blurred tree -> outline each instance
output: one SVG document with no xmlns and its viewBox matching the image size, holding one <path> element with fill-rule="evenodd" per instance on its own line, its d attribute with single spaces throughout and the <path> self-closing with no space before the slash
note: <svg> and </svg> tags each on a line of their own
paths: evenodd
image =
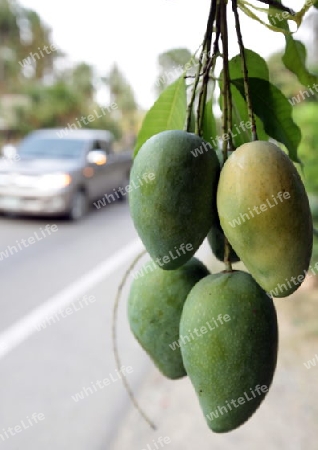
<svg viewBox="0 0 318 450">
<path fill-rule="evenodd" d="M 120 140 L 123 135 L 119 122 L 113 118 L 111 113 L 107 112 L 107 108 L 105 106 L 104 108 L 97 104 L 95 104 L 95 108 L 89 111 L 90 113 L 95 110 L 98 114 L 96 119 L 88 124 L 86 128 L 97 129 L 103 129 L 108 130 L 112 132 L 116 140 Z M 120 150 L 123 149 L 119 146 Z M 97 117 L 101 115 L 103 117 Z"/>
<path fill-rule="evenodd" d="M 62 54 L 54 46 L 51 39 L 51 30 L 43 23 L 38 14 L 30 9 L 23 8 L 14 0 L 0 0 L 0 95 L 13 93 L 17 94 L 24 85 L 33 80 L 37 81 L 42 80 L 54 71 L 54 61 Z"/>
<path fill-rule="evenodd" d="M 31 86 L 26 92 L 31 101 L 30 107 L 26 110 L 24 109 L 19 112 L 23 125 L 27 131 L 41 127 L 46 128 L 60 126 L 64 126 L 69 122 L 73 122 L 76 116 L 81 110 L 81 104 L 79 98 L 69 87 L 64 81 L 59 81 L 54 84 L 49 86 Z M 25 117 L 21 117 L 22 113 Z"/>
<path fill-rule="evenodd" d="M 315 228 L 318 229 L 318 129 L 317 125 L 318 109 L 318 102 L 310 102 L 312 103 L 304 102 L 294 107 L 294 119 L 300 127 L 302 131 L 302 140 L 299 149 L 299 155 L 304 165 L 303 169 L 302 176 L 309 198 Z M 313 259 L 314 261 L 318 261 L 318 243 L 317 238 L 314 238 Z"/>
<path fill-rule="evenodd" d="M 132 88 L 120 70 L 117 64 L 115 63 L 106 76 L 102 78 L 103 81 L 109 89 L 110 97 L 110 104 L 117 104 L 117 116 L 123 135 L 122 146 L 129 148 L 133 148 L 140 123 L 138 112 L 138 107 Z"/>
<path fill-rule="evenodd" d="M 18 52 L 21 62 L 27 57 L 26 61 L 30 61 L 26 66 L 24 63 L 24 67 L 30 70 L 24 71 L 24 75 L 28 76 L 37 80 L 41 80 L 53 71 L 55 59 L 61 55 L 54 46 L 51 39 L 51 31 L 43 22 L 37 13 L 29 9 L 24 9 L 20 15 L 21 26 L 27 34 L 28 38 L 22 41 Z"/>
<path fill-rule="evenodd" d="M 317 68 L 318 66 L 318 55 L 317 51 L 318 41 L 318 2 L 317 4 L 316 9 L 312 10 L 309 15 L 305 18 L 304 24 L 307 28 L 311 29 L 311 38 L 310 45 L 308 45 L 308 52 L 310 59 L 311 64 L 315 67 Z"/>
<path fill-rule="evenodd" d="M 318 109 L 318 101 L 309 103 L 304 102 L 294 107 L 294 118 L 302 131 L 302 140 L 299 149 L 299 154 L 304 166 L 303 172 L 304 174 L 304 181 L 307 191 L 311 194 L 318 196 L 318 129 L 317 125 Z"/>
<path fill-rule="evenodd" d="M 8 90 L 18 81 L 20 70 L 17 61 L 17 57 L 16 50 L 20 43 L 20 34 L 17 16 L 13 10 L 12 6 L 13 2 L 8 0 L 0 0 L 0 95 Z"/>
<path fill-rule="evenodd" d="M 87 100 L 92 101 L 95 89 L 94 86 L 94 75 L 93 68 L 89 65 L 83 62 L 76 65 L 73 69 L 70 74 L 70 82 L 74 89 L 83 99 Z"/>
<path fill-rule="evenodd" d="M 267 62 L 269 68 L 270 76 L 270 81 L 274 84 L 288 97 L 292 97 L 298 93 L 303 87 L 298 81 L 296 76 L 285 67 L 282 61 L 283 52 L 277 52 L 270 56 Z"/>
<path fill-rule="evenodd" d="M 158 55 L 159 75 L 155 85 L 156 93 L 159 95 L 165 88 L 179 77 L 180 77 L 184 70 L 187 63 L 191 65 L 195 65 L 195 60 L 191 59 L 192 57 L 191 53 L 188 49 L 184 48 L 175 48 L 162 53 Z"/>
<path fill-rule="evenodd" d="M 111 103 L 117 103 L 118 109 L 123 115 L 135 112 L 138 108 L 134 95 L 133 91 L 130 85 L 124 76 L 119 69 L 117 64 L 115 63 L 107 75 L 103 79 L 105 83 L 108 87 L 110 92 Z"/>
<path fill-rule="evenodd" d="M 75 87 L 70 87 L 69 83 L 60 80 L 51 85 L 33 86 L 28 88 L 26 92 L 30 99 L 30 106 L 27 108 L 17 108 L 17 117 L 22 126 L 22 131 L 26 133 L 34 129 L 43 128 L 67 127 L 73 124 L 78 128 L 84 127 L 98 129 L 107 129 L 112 132 L 118 139 L 121 135 L 119 128 L 117 124 L 112 117 L 110 112 L 101 108 L 98 104 L 94 103 L 87 104 L 83 99 L 83 97 L 78 95 Z M 81 118 L 87 118 L 88 115 L 93 113 L 95 108 L 96 111 L 95 120 L 91 122 L 87 120 L 81 122 Z"/>
<path fill-rule="evenodd" d="M 84 120 L 85 127 L 108 129 L 114 133 L 116 137 L 120 137 L 121 132 L 110 111 L 98 105 L 94 99 L 96 88 L 94 68 L 82 61 L 70 70 L 58 71 L 55 63 L 58 57 L 65 55 L 55 47 L 51 39 L 51 31 L 35 11 L 23 7 L 15 0 L 0 0 L 0 105 L 1 115 L 0 120 L 10 128 L 18 128 L 20 132 L 25 133 L 37 128 L 54 127 L 64 127 L 76 123 L 82 117 L 86 117 L 95 110 L 101 109 L 92 122 Z M 124 112 L 136 110 L 137 106 L 131 88 L 118 71 L 117 78 L 122 81 L 116 100 Z M 114 86 L 115 72 L 112 81 L 112 89 Z M 113 95 L 117 89 L 113 89 Z"/>
</svg>

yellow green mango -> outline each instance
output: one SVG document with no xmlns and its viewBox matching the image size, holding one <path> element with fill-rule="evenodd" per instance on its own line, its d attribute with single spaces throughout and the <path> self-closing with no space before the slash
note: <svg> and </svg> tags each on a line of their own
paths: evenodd
<svg viewBox="0 0 318 450">
<path fill-rule="evenodd" d="M 295 167 L 289 158 L 279 147 L 272 143 L 261 141 L 256 141 L 242 145 L 236 149 L 226 162 L 221 172 L 217 194 L 217 207 L 222 229 L 236 253 L 249 271 L 262 288 L 276 297 L 286 297 L 296 290 L 303 281 L 311 259 L 313 234 L 312 219 L 307 195 L 301 179 Z"/>
</svg>

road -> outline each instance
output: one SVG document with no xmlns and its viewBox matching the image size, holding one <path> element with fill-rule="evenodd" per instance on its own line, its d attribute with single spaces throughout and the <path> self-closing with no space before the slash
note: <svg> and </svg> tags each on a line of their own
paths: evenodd
<svg viewBox="0 0 318 450">
<path fill-rule="evenodd" d="M 134 256 L 142 249 L 129 215 L 128 204 L 117 203 L 93 212 L 81 222 L 76 224 L 54 219 L 39 219 L 0 217 L 1 310 L 0 326 L 0 448 L 8 450 L 70 450 L 106 450 L 130 403 L 120 378 L 124 376 L 116 371 L 111 339 L 112 310 L 117 287 L 124 273 Z M 125 301 L 119 310 L 118 328 L 120 352 L 127 381 L 136 389 L 150 367 L 150 363 L 130 334 L 125 313 Z"/>
<path fill-rule="evenodd" d="M 171 450 L 200 448 L 205 449 L 262 449 L 315 450 L 317 446 L 316 422 L 318 417 L 316 371 L 305 369 L 303 363 L 316 353 L 317 340 L 309 341 L 307 328 L 316 326 L 316 291 L 309 295 L 307 291 L 296 293 L 295 301 L 277 300 L 280 329 L 280 345 L 279 366 L 268 399 L 247 425 L 232 433 L 221 435 L 212 434 L 205 424 L 192 388 L 187 378 L 174 382 L 167 380 L 156 371 L 131 334 L 126 318 L 126 301 L 129 285 L 125 287 L 118 317 L 118 342 L 122 363 L 122 373 L 116 372 L 111 339 L 112 311 L 117 288 L 121 279 L 134 257 L 142 248 L 130 218 L 127 203 L 117 203 L 94 211 L 80 223 L 74 224 L 59 220 L 52 220 L 0 217 L 1 314 L 0 321 L 0 450 L 135 450 L 160 448 L 159 437 L 169 437 Z M 123 372 L 142 406 L 159 428 L 155 431 L 151 430 L 134 409 L 122 383 Z M 203 245 L 198 254 L 214 272 L 217 268 L 208 248 Z M 305 305 L 312 307 L 312 312 L 301 312 Z"/>
</svg>

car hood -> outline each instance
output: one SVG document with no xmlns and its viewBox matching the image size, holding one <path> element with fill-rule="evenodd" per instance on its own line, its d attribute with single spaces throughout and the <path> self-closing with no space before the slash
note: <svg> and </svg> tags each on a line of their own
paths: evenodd
<svg viewBox="0 0 318 450">
<path fill-rule="evenodd" d="M 37 175 L 41 175 L 50 173 L 61 172 L 67 172 L 69 173 L 74 171 L 81 167 L 81 163 L 77 160 L 76 161 L 70 160 L 42 159 L 21 159 L 17 161 L 11 161 L 4 158 L 0 160 L 0 172 L 3 173 L 12 173 L 12 172 L 24 174 Z"/>
</svg>

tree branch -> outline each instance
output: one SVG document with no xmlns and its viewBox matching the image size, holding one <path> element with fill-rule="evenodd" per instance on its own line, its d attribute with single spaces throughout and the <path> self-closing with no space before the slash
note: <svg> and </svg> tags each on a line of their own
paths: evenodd
<svg viewBox="0 0 318 450">
<path fill-rule="evenodd" d="M 246 100 L 248 111 L 249 117 L 252 124 L 252 141 L 258 140 L 257 134 L 255 117 L 253 111 L 250 95 L 250 92 L 248 78 L 248 72 L 244 46 L 241 32 L 239 16 L 238 13 L 237 0 L 232 0 L 232 8 L 235 18 L 235 24 L 240 52 L 242 63 L 244 86 Z"/>
<path fill-rule="evenodd" d="M 287 7 L 281 4 L 279 1 L 275 0 L 257 0 L 260 1 L 262 3 L 275 7 L 275 8 L 285 12 L 287 12 L 291 15 L 296 15 L 296 12 L 290 8 Z"/>
</svg>

